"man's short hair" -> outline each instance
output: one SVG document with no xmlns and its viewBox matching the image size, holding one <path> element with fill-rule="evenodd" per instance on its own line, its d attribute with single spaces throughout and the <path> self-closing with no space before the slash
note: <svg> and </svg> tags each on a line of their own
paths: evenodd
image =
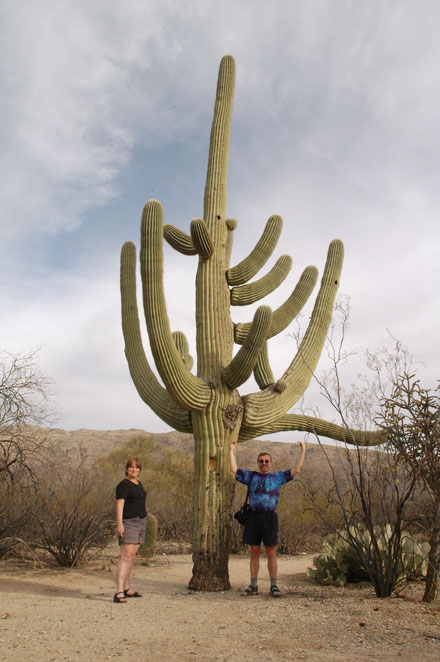
<svg viewBox="0 0 440 662">
<path fill-rule="evenodd" d="M 270 453 L 266 452 L 260 452 L 257 458 L 257 463 L 261 457 L 265 456 L 269 456 L 271 462 L 272 462 L 272 458 Z"/>
</svg>

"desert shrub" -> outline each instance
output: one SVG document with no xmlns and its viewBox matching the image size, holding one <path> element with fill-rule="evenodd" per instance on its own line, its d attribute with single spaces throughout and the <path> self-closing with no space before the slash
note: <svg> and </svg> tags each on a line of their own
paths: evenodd
<svg viewBox="0 0 440 662">
<path fill-rule="evenodd" d="M 323 544 L 326 553 L 315 557 L 313 561 L 315 568 L 307 568 L 307 575 L 322 585 L 342 586 L 349 582 L 366 580 L 370 578 L 370 569 L 359 552 L 360 547 L 366 549 L 374 544 L 378 545 L 378 557 L 382 566 L 382 571 L 384 575 L 390 571 L 395 574 L 394 587 L 398 586 L 407 580 L 425 577 L 428 565 L 429 543 L 421 543 L 408 532 L 402 531 L 401 543 L 398 553 L 397 564 L 395 560 L 395 552 L 393 548 L 393 533 L 390 525 L 383 528 L 376 527 L 374 541 L 367 529 L 353 528 L 349 531 L 342 530 L 324 537 Z"/>
<path fill-rule="evenodd" d="M 159 529 L 159 537 L 164 540 L 169 540 L 187 542 L 192 542 L 193 524 L 193 459 L 190 453 L 180 450 L 166 450 L 163 454 L 161 460 L 156 467 L 156 472 L 151 487 L 151 510 L 157 516 Z"/>
<path fill-rule="evenodd" d="M 78 453 L 73 455 L 53 453 L 43 468 L 38 469 L 38 479 L 34 500 L 30 510 L 34 526 L 33 538 L 32 542 L 35 547 L 47 551 L 61 566 L 72 567 L 85 558 L 89 552 L 103 549 L 114 534 L 114 507 L 108 487 L 102 476 L 96 463 L 90 463 L 80 448 Z"/>
<path fill-rule="evenodd" d="M 29 506 L 32 502 L 35 491 L 33 486 L 29 483 L 27 475 L 21 475 L 20 471 L 17 471 L 13 481 L 2 481 L 0 484 L 0 557 L 8 556 L 21 555 L 23 551 L 23 545 L 27 546 L 27 541 L 30 537 L 31 525 L 31 519 L 29 511 Z"/>
</svg>

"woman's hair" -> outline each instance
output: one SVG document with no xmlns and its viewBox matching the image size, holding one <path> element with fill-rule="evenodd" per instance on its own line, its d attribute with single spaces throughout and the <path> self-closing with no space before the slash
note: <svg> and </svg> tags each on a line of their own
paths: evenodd
<svg viewBox="0 0 440 662">
<path fill-rule="evenodd" d="M 133 464 L 134 464 L 140 469 L 138 470 L 142 470 L 142 464 L 140 460 L 136 457 L 130 457 L 129 459 L 128 457 L 125 467 L 125 473 L 126 477 L 128 475 L 127 471 L 129 467 Z"/>
</svg>

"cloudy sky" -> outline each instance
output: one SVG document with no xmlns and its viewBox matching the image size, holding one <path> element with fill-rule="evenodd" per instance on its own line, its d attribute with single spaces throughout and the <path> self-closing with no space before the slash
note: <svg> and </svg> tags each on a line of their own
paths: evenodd
<svg viewBox="0 0 440 662">
<path fill-rule="evenodd" d="M 219 59 L 228 52 L 236 58 L 237 70 L 228 185 L 228 216 L 238 218 L 232 263 L 241 260 L 256 243 L 270 214 L 284 217 L 283 235 L 270 265 L 285 251 L 293 256 L 293 268 L 285 287 L 266 300 L 274 308 L 281 304 L 306 265 L 315 263 L 321 274 L 329 241 L 341 237 L 347 249 L 340 290 L 351 297 L 352 313 L 349 345 L 359 351 L 383 345 L 389 328 L 426 367 L 424 378 L 433 383 L 438 376 L 439 281 L 440 135 L 438 128 L 440 90 L 438 81 L 440 4 L 435 0 L 222 0 L 123 0 L 2 0 L 1 71 L 2 75 L 1 136 L 1 347 L 14 352 L 40 347 L 40 367 L 55 380 L 61 428 L 113 429 L 137 427 L 160 432 L 167 428 L 140 400 L 129 376 L 123 352 L 119 294 L 119 251 L 125 239 L 139 243 L 139 221 L 144 202 L 152 197 L 162 200 L 167 221 L 188 231 L 190 219 L 201 216 L 209 134 Z M 194 354 L 194 280 L 196 260 L 167 250 L 165 267 L 168 308 L 172 327 L 186 331 Z M 286 334 L 272 341 L 271 356 L 276 376 L 280 377 L 295 346 Z M 247 320 L 248 310 L 234 317 L 235 321 Z"/>
</svg>

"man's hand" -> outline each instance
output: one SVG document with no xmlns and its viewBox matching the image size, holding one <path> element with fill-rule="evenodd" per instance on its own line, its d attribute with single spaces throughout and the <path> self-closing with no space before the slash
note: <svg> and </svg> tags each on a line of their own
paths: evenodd
<svg viewBox="0 0 440 662">
<path fill-rule="evenodd" d="M 231 440 L 230 445 L 230 451 L 235 451 L 237 444 L 237 440 Z"/>
<path fill-rule="evenodd" d="M 298 444 L 299 444 L 301 448 L 301 452 L 304 453 L 305 453 L 306 449 L 306 443 L 303 441 L 299 441 Z"/>
</svg>

